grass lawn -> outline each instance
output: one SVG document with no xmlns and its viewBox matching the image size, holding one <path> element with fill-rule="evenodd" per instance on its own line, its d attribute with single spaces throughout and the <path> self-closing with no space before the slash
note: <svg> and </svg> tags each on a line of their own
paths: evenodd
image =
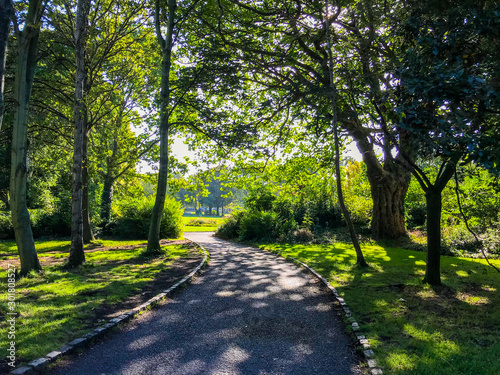
<svg viewBox="0 0 500 375">
<path fill-rule="evenodd" d="M 17 358 L 25 362 L 46 354 L 101 324 L 98 320 L 124 308 L 123 302 L 132 303 L 131 299 L 145 290 L 152 293 L 151 286 L 165 281 L 167 277 L 176 272 L 184 274 L 188 272 L 180 267 L 178 261 L 174 267 L 172 263 L 180 258 L 190 257 L 190 261 L 199 256 L 198 251 L 187 244 L 173 244 L 161 247 L 166 251 L 164 255 L 152 258 L 143 257 L 141 247 L 131 246 L 146 242 L 142 241 L 97 241 L 100 247 L 86 252 L 86 264 L 75 270 L 67 270 L 63 268 L 62 261 L 68 258 L 69 241 L 49 241 L 36 243 L 40 259 L 45 264 L 43 275 L 34 275 L 30 278 L 24 278 L 16 283 L 16 310 L 19 314 L 16 326 L 16 338 Z M 7 324 L 5 320 L 7 309 L 7 292 L 0 294 L 0 347 L 7 348 Z M 0 279 L 2 290 L 7 290 L 6 279 L 7 274 L 6 270 L 11 257 L 1 261 Z M 4 242 L 0 244 L 0 253 L 12 252 L 12 244 Z"/>
<path fill-rule="evenodd" d="M 209 217 L 201 216 L 203 217 L 187 216 L 183 216 L 183 222 L 185 226 L 184 229 L 185 232 L 198 232 L 215 231 L 220 224 L 226 219 L 219 217 Z"/>
<path fill-rule="evenodd" d="M 366 272 L 355 268 L 355 252 L 351 245 L 342 243 L 331 245 L 298 245 L 263 244 L 262 248 L 296 258 L 311 266 L 330 281 L 346 301 L 374 349 L 378 363 L 388 374 L 465 375 L 469 374 L 500 375 L 500 275 L 483 260 L 448 257 L 442 257 L 442 287 L 432 288 L 422 283 L 425 270 L 425 253 L 373 245 L 362 246 L 366 259 L 371 266 Z M 494 264 L 500 268 L 500 260 L 494 260 Z"/>
</svg>

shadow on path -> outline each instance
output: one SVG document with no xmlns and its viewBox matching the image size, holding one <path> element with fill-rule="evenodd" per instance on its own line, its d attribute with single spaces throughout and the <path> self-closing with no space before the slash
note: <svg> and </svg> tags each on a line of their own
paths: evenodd
<svg viewBox="0 0 500 375">
<path fill-rule="evenodd" d="M 54 374 L 170 374 L 174 375 L 207 374 L 301 374 L 361 374 L 358 358 L 334 308 L 332 296 L 320 288 L 320 284 L 303 270 L 277 257 L 254 248 L 234 244 L 213 238 L 210 233 L 189 233 L 187 237 L 203 245 L 211 254 L 210 266 L 187 289 L 180 293 L 169 303 L 132 322 L 119 332 L 72 361 L 64 363 L 54 370 Z"/>
</svg>

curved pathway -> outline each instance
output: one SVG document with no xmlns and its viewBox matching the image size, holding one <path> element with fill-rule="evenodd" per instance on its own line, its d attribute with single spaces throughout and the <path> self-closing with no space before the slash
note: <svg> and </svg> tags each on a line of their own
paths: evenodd
<svg viewBox="0 0 500 375">
<path fill-rule="evenodd" d="M 361 374 L 358 361 L 351 344 L 334 309 L 332 296 L 320 288 L 319 282 L 300 268 L 274 255 L 249 247 L 234 244 L 211 237 L 211 233 L 187 233 L 186 237 L 203 245 L 211 254 L 210 266 L 187 289 L 177 294 L 172 301 L 131 322 L 118 332 L 73 360 L 63 363 L 55 370 L 56 374 L 86 375 L 131 374 L 168 374 L 174 375 L 209 374 L 247 375 L 288 374 L 306 375 L 319 374 Z"/>
</svg>

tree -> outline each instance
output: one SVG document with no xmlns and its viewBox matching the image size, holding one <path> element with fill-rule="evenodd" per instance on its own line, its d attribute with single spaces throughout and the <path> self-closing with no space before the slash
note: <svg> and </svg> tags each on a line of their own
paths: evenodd
<svg viewBox="0 0 500 375">
<path fill-rule="evenodd" d="M 399 31 L 402 47 L 406 52 L 402 59 L 394 61 L 394 75 L 398 88 L 393 97 L 401 117 L 395 132 L 410 132 L 413 149 L 418 149 L 420 158 L 432 158 L 440 160 L 439 170 L 434 180 L 409 157 L 405 158 L 406 165 L 416 178 L 425 193 L 427 205 L 427 263 L 424 281 L 433 285 L 441 284 L 440 269 L 442 192 L 450 179 L 454 176 L 457 166 L 475 161 L 491 170 L 498 169 L 499 161 L 497 147 L 500 135 L 497 126 L 500 110 L 500 91 L 495 82 L 499 76 L 498 51 L 500 44 L 500 34 L 498 26 L 500 9 L 488 3 L 464 2 L 451 2 L 445 4 L 429 2 L 415 3 L 408 10 L 408 17 Z M 399 140 L 394 134 L 391 140 L 397 145 Z"/>
<path fill-rule="evenodd" d="M 14 24 L 18 42 L 17 49 L 18 55 L 17 59 L 15 83 L 15 117 L 13 127 L 11 161 L 10 189 L 12 218 L 17 245 L 21 263 L 20 275 L 24 276 L 32 270 L 41 271 L 41 267 L 36 253 L 26 199 L 27 173 L 27 154 L 28 140 L 27 135 L 29 116 L 29 104 L 37 60 L 37 49 L 40 30 L 40 23 L 43 10 L 42 0 L 30 0 L 22 31 L 20 32 L 17 19 Z"/>
<path fill-rule="evenodd" d="M 344 219 L 349 230 L 350 235 L 357 257 L 357 264 L 363 268 L 368 267 L 359 244 L 359 241 L 355 232 L 351 217 L 344 200 L 341 176 L 340 167 L 340 144 L 337 125 L 337 113 L 336 94 L 337 90 L 334 82 L 333 73 L 333 57 L 330 36 L 330 28 L 328 11 L 327 10 L 326 19 L 326 32 L 329 69 L 330 90 L 332 119 L 332 124 L 334 136 L 335 162 L 335 171 L 338 197 L 340 206 L 343 214 Z M 326 9 L 328 10 L 329 5 L 327 0 L 325 0 Z"/>
<path fill-rule="evenodd" d="M 91 152 L 91 146 L 89 139 L 93 130 L 106 125 L 110 114 L 119 103 L 115 100 L 116 94 L 129 86 L 131 81 L 135 86 L 140 81 L 148 81 L 147 76 L 149 69 L 142 61 L 153 60 L 155 56 L 143 50 L 151 46 L 143 41 L 149 39 L 144 26 L 147 21 L 143 3 L 131 1 L 117 3 L 109 0 L 98 2 L 89 11 L 87 30 L 88 36 L 85 45 L 86 52 L 85 67 L 87 74 L 83 91 L 86 98 L 84 110 L 82 113 L 84 124 L 82 166 L 82 190 L 83 236 L 84 243 L 88 243 L 94 238 L 91 225 L 89 203 L 89 185 L 92 181 L 91 166 L 88 159 Z M 74 40 L 69 36 L 73 35 L 75 22 L 71 2 L 64 1 L 64 8 L 53 6 L 50 21 L 53 28 L 52 37 L 60 43 L 46 46 L 47 60 L 54 59 L 58 64 L 53 68 L 57 73 L 41 85 L 50 88 L 58 101 L 44 104 L 44 110 L 56 112 L 60 115 L 64 113 L 63 106 L 73 106 L 71 98 L 63 97 L 63 88 L 68 87 L 69 80 L 73 78 L 74 65 L 71 60 L 75 47 Z M 145 96 L 149 90 L 134 96 Z M 71 116 L 66 114 L 66 121 L 72 121 Z M 144 87 L 150 87 L 150 82 Z"/>
<path fill-rule="evenodd" d="M 174 29 L 176 22 L 176 14 L 177 4 L 176 0 L 167 0 L 167 35 L 163 37 L 160 19 L 162 11 L 160 8 L 160 0 L 155 0 L 155 29 L 162 56 L 161 69 L 160 100 L 159 99 L 160 111 L 160 123 L 159 127 L 160 137 L 160 151 L 158 183 L 148 238 L 148 243 L 147 247 L 149 251 L 159 251 L 160 229 L 161 221 L 167 190 L 167 184 L 169 161 L 169 136 L 171 125 L 169 121 L 170 111 L 170 76 L 172 61 L 172 51 L 174 43 Z"/>
<path fill-rule="evenodd" d="M 207 34 L 214 36 L 212 42 L 237 50 L 233 62 L 247 79 L 257 85 L 267 87 L 268 93 L 262 100 L 262 105 L 292 111 L 291 120 L 302 119 L 313 132 L 318 130 L 334 139 L 331 123 L 332 113 L 330 98 L 326 28 L 323 2 L 294 1 L 284 3 L 275 1 L 251 5 L 238 1 L 222 1 L 214 12 L 200 15 Z M 392 88 L 386 85 L 387 69 L 378 61 L 395 52 L 386 40 L 385 30 L 390 19 L 388 15 L 399 11 L 394 2 L 357 1 L 341 6 L 333 7 L 329 21 L 333 44 L 334 82 L 340 88 L 337 93 L 338 125 L 344 132 L 339 138 L 347 134 L 354 138 L 366 164 L 373 202 L 372 233 L 377 238 L 394 238 L 405 234 L 403 202 L 410 179 L 410 173 L 396 161 L 403 158 L 394 148 L 383 132 L 383 126 L 379 113 L 383 113 L 385 121 L 391 121 L 395 116 L 394 106 L 386 101 L 384 108 L 379 104 L 386 94 L 380 87 Z M 377 145 L 383 149 L 383 161 L 377 156 Z"/>
<path fill-rule="evenodd" d="M 83 248 L 83 214 L 82 210 L 83 198 L 82 186 L 83 174 L 84 133 L 85 129 L 86 98 L 84 88 L 86 86 L 87 74 L 85 67 L 85 45 L 88 23 L 88 16 L 90 9 L 90 0 L 78 0 L 75 28 L 75 51 L 76 63 L 75 86 L 74 127 L 74 150 L 72 176 L 73 176 L 72 189 L 72 215 L 71 246 L 70 255 L 68 261 L 68 266 L 75 267 L 81 264 L 85 261 L 85 254 Z"/>
<path fill-rule="evenodd" d="M 10 33 L 10 20 L 13 14 L 12 4 L 11 0 L 1 0 L 0 3 L 0 130 L 2 129 L 2 125 L 5 105 L 4 104 L 4 85 L 5 71 L 7 52 L 7 47 L 8 37 Z"/>
<path fill-rule="evenodd" d="M 135 173 L 135 167 L 140 158 L 152 150 L 157 142 L 137 136 L 130 130 L 130 124 L 141 120 L 140 115 L 134 111 L 132 106 L 136 103 L 131 101 L 127 94 L 123 99 L 121 105 L 113 112 L 113 116 L 109 117 L 110 126 L 101 126 L 99 132 L 94 141 L 94 153 L 93 157 L 97 160 L 95 164 L 99 169 L 103 184 L 103 188 L 101 196 L 101 204 L 100 217 L 103 223 L 107 223 L 110 221 L 114 187 L 115 182 L 120 178 L 129 174 L 133 176 Z"/>
</svg>

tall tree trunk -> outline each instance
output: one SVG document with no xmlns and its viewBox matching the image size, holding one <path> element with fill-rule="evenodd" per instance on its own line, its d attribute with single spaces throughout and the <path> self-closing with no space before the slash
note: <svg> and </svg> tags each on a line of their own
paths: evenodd
<svg viewBox="0 0 500 375">
<path fill-rule="evenodd" d="M 441 211 L 442 207 L 441 192 L 436 189 L 431 189 L 426 192 L 427 214 L 427 256 L 426 271 L 424 279 L 423 281 L 432 285 L 437 285 L 441 284 L 440 271 L 441 234 Z"/>
<path fill-rule="evenodd" d="M 107 156 L 106 161 L 106 173 L 104 176 L 104 182 L 103 191 L 101 197 L 101 205 L 100 216 L 101 220 L 105 223 L 109 222 L 111 218 L 111 209 L 113 197 L 113 186 L 116 179 L 115 172 L 115 161 L 118 148 L 118 143 L 116 139 L 113 142 L 112 154 Z M 119 123 L 121 124 L 121 118 Z"/>
<path fill-rule="evenodd" d="M 345 205 L 343 194 L 340 167 L 340 149 L 338 131 L 336 97 L 335 99 L 336 91 L 333 76 L 333 60 L 331 43 L 330 38 L 330 28 L 328 12 L 328 2 L 325 0 L 326 18 L 326 31 L 328 48 L 329 68 L 330 90 L 330 94 L 332 113 L 332 124 L 334 136 L 335 160 L 335 168 L 337 191 L 339 203 L 355 250 L 357 258 L 357 263 L 359 267 L 364 268 L 368 267 L 368 265 L 361 250 L 355 229 L 351 220 L 349 211 Z"/>
<path fill-rule="evenodd" d="M 10 28 L 12 12 L 13 12 L 11 0 L 0 0 L 0 132 L 2 128 L 4 109 L 4 86 L 5 70 L 7 51 L 7 45 Z"/>
<path fill-rule="evenodd" d="M 85 73 L 85 40 L 87 25 L 88 14 L 90 9 L 90 0 L 78 0 L 75 30 L 75 47 L 76 63 L 75 86 L 74 130 L 74 149 L 72 178 L 72 218 L 71 241 L 71 248 L 68 263 L 68 267 L 75 267 L 81 264 L 85 261 L 85 256 L 83 248 L 83 225 L 82 202 L 83 197 L 82 186 L 83 153 L 84 127 L 85 100 L 84 95 Z"/>
<path fill-rule="evenodd" d="M 169 78 L 171 66 L 171 59 L 173 43 L 173 31 L 175 23 L 176 0 L 168 0 L 168 22 L 166 39 L 164 39 L 161 32 L 160 17 L 160 5 L 159 0 L 155 1 L 155 25 L 157 38 L 162 51 L 162 72 L 161 81 L 160 104 L 160 163 L 156 196 L 150 226 L 147 249 L 152 252 L 160 250 L 160 229 L 167 189 L 167 184 L 169 161 L 169 139 L 170 125 L 169 120 L 170 82 Z"/>
<path fill-rule="evenodd" d="M 41 271 L 41 267 L 36 253 L 27 204 L 27 154 L 28 140 L 27 136 L 29 113 L 29 104 L 35 69 L 37 61 L 36 57 L 39 34 L 40 20 L 43 9 L 41 0 L 30 0 L 24 28 L 22 32 L 18 32 L 18 54 L 15 87 L 16 111 L 14 120 L 11 156 L 10 192 L 11 200 L 11 209 L 14 231 L 21 264 L 20 276 L 24 276 L 32 270 Z"/>
<path fill-rule="evenodd" d="M 92 230 L 90 217 L 89 200 L 89 186 L 88 163 L 88 148 L 89 130 L 84 130 L 83 139 L 83 146 L 82 169 L 82 207 L 83 229 L 83 243 L 88 244 L 95 239 Z M 85 125 L 84 129 L 88 127 Z M 86 113 L 84 117 L 87 117 Z M 87 123 L 86 119 L 84 123 Z"/>
<path fill-rule="evenodd" d="M 101 198 L 101 209 L 100 216 L 101 220 L 105 223 L 109 223 L 111 216 L 111 208 L 113 196 L 113 189 L 114 179 L 112 175 L 108 172 L 104 178 L 104 184 L 102 193 Z"/>
</svg>

